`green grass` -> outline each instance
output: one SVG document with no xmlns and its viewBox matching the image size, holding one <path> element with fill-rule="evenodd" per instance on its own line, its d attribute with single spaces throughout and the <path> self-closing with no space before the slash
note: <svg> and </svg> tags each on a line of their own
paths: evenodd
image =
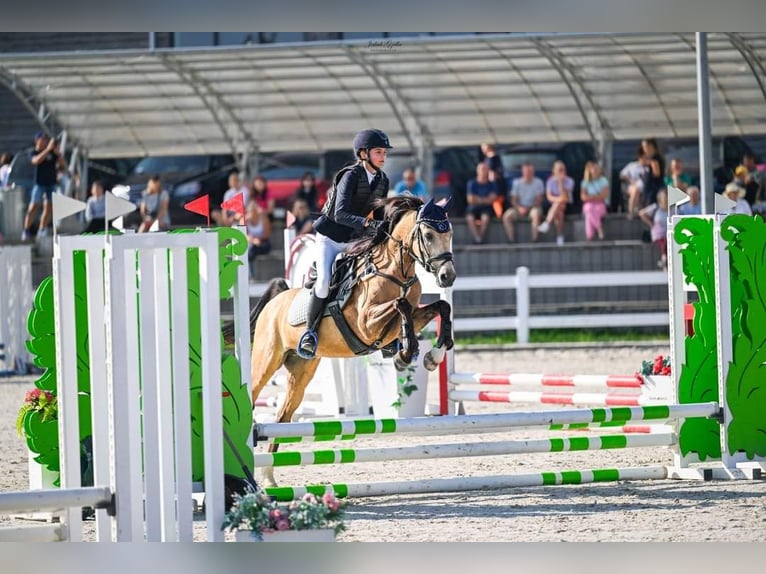
<svg viewBox="0 0 766 574">
<path fill-rule="evenodd" d="M 583 342 L 608 342 L 662 340 L 670 340 L 667 330 L 659 330 L 577 329 L 530 330 L 530 343 L 560 343 Z M 510 344 L 517 343 L 516 331 L 489 334 L 465 336 L 459 334 L 455 336 L 456 344 L 463 345 L 489 345 Z"/>
</svg>

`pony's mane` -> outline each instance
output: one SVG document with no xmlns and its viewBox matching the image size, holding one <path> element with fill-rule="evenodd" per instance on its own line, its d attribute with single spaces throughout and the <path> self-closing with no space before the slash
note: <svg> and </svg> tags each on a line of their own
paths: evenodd
<svg viewBox="0 0 766 574">
<path fill-rule="evenodd" d="M 375 202 L 373 210 L 377 212 L 383 211 L 383 219 L 387 224 L 387 229 L 390 234 L 405 214 L 413 211 L 417 211 L 423 204 L 422 200 L 413 196 L 396 196 L 394 197 L 380 199 Z M 366 251 L 386 240 L 386 236 L 380 233 L 375 236 L 365 236 L 355 241 L 348 251 L 349 255 L 357 255 Z"/>
</svg>

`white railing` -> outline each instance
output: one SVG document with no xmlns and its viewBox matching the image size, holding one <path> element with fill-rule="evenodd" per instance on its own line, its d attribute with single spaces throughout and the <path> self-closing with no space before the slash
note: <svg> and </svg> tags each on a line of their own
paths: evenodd
<svg viewBox="0 0 766 574">
<path fill-rule="evenodd" d="M 506 316 L 455 318 L 454 327 L 455 332 L 516 331 L 518 343 L 529 343 L 529 329 L 585 328 L 663 326 L 669 326 L 669 315 L 667 311 L 657 312 L 569 314 L 530 316 L 530 289 L 553 288 L 647 286 L 668 284 L 667 272 L 659 271 L 633 271 L 619 272 L 530 274 L 527 267 L 517 267 L 515 275 L 490 275 L 458 277 L 454 285 L 441 295 L 451 302 L 451 292 L 461 291 L 516 290 L 516 316 Z M 251 283 L 249 289 L 250 297 L 259 297 L 265 290 L 267 283 Z M 438 292 L 430 276 L 421 276 L 426 293 Z"/>
<path fill-rule="evenodd" d="M 0 372 L 26 372 L 28 364 L 28 353 L 25 346 L 27 335 L 26 327 L 27 315 L 32 304 L 33 295 L 31 273 L 31 246 L 8 246 L 0 247 Z"/>
</svg>

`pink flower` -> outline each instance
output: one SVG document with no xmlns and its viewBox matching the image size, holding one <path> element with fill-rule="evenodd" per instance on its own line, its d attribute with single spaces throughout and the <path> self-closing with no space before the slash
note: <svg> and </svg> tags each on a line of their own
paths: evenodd
<svg viewBox="0 0 766 574">
<path fill-rule="evenodd" d="M 269 512 L 269 518 L 275 521 L 279 521 L 283 516 L 282 511 L 279 509 L 274 509 Z"/>
<path fill-rule="evenodd" d="M 312 493 L 306 493 L 301 499 L 305 502 L 314 503 L 318 502 L 316 496 Z"/>
<path fill-rule="evenodd" d="M 53 395 L 51 392 L 47 391 L 45 391 L 45 396 L 47 401 L 49 401 L 49 402 L 53 400 Z"/>
<path fill-rule="evenodd" d="M 324 504 L 329 506 L 335 499 L 334 495 L 330 493 L 325 493 L 322 497 L 322 501 Z"/>
<path fill-rule="evenodd" d="M 283 520 L 279 520 L 276 522 L 276 526 L 277 530 L 281 531 L 289 529 L 289 523 L 287 520 L 281 519 Z"/>
<path fill-rule="evenodd" d="M 41 393 L 40 389 L 35 388 L 27 392 L 25 397 L 25 401 L 29 403 L 37 401 L 39 398 Z"/>
</svg>

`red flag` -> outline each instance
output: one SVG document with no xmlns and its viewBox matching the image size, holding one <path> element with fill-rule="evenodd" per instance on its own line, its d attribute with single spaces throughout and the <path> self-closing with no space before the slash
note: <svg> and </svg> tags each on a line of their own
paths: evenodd
<svg viewBox="0 0 766 574">
<path fill-rule="evenodd" d="M 244 198 L 242 193 L 237 193 L 235 196 L 221 204 L 221 208 L 225 210 L 232 211 L 244 216 L 245 213 Z"/>
<path fill-rule="evenodd" d="M 184 205 L 184 209 L 189 211 L 203 216 L 207 218 L 208 227 L 210 224 L 209 195 L 205 195 L 189 202 Z"/>
</svg>

